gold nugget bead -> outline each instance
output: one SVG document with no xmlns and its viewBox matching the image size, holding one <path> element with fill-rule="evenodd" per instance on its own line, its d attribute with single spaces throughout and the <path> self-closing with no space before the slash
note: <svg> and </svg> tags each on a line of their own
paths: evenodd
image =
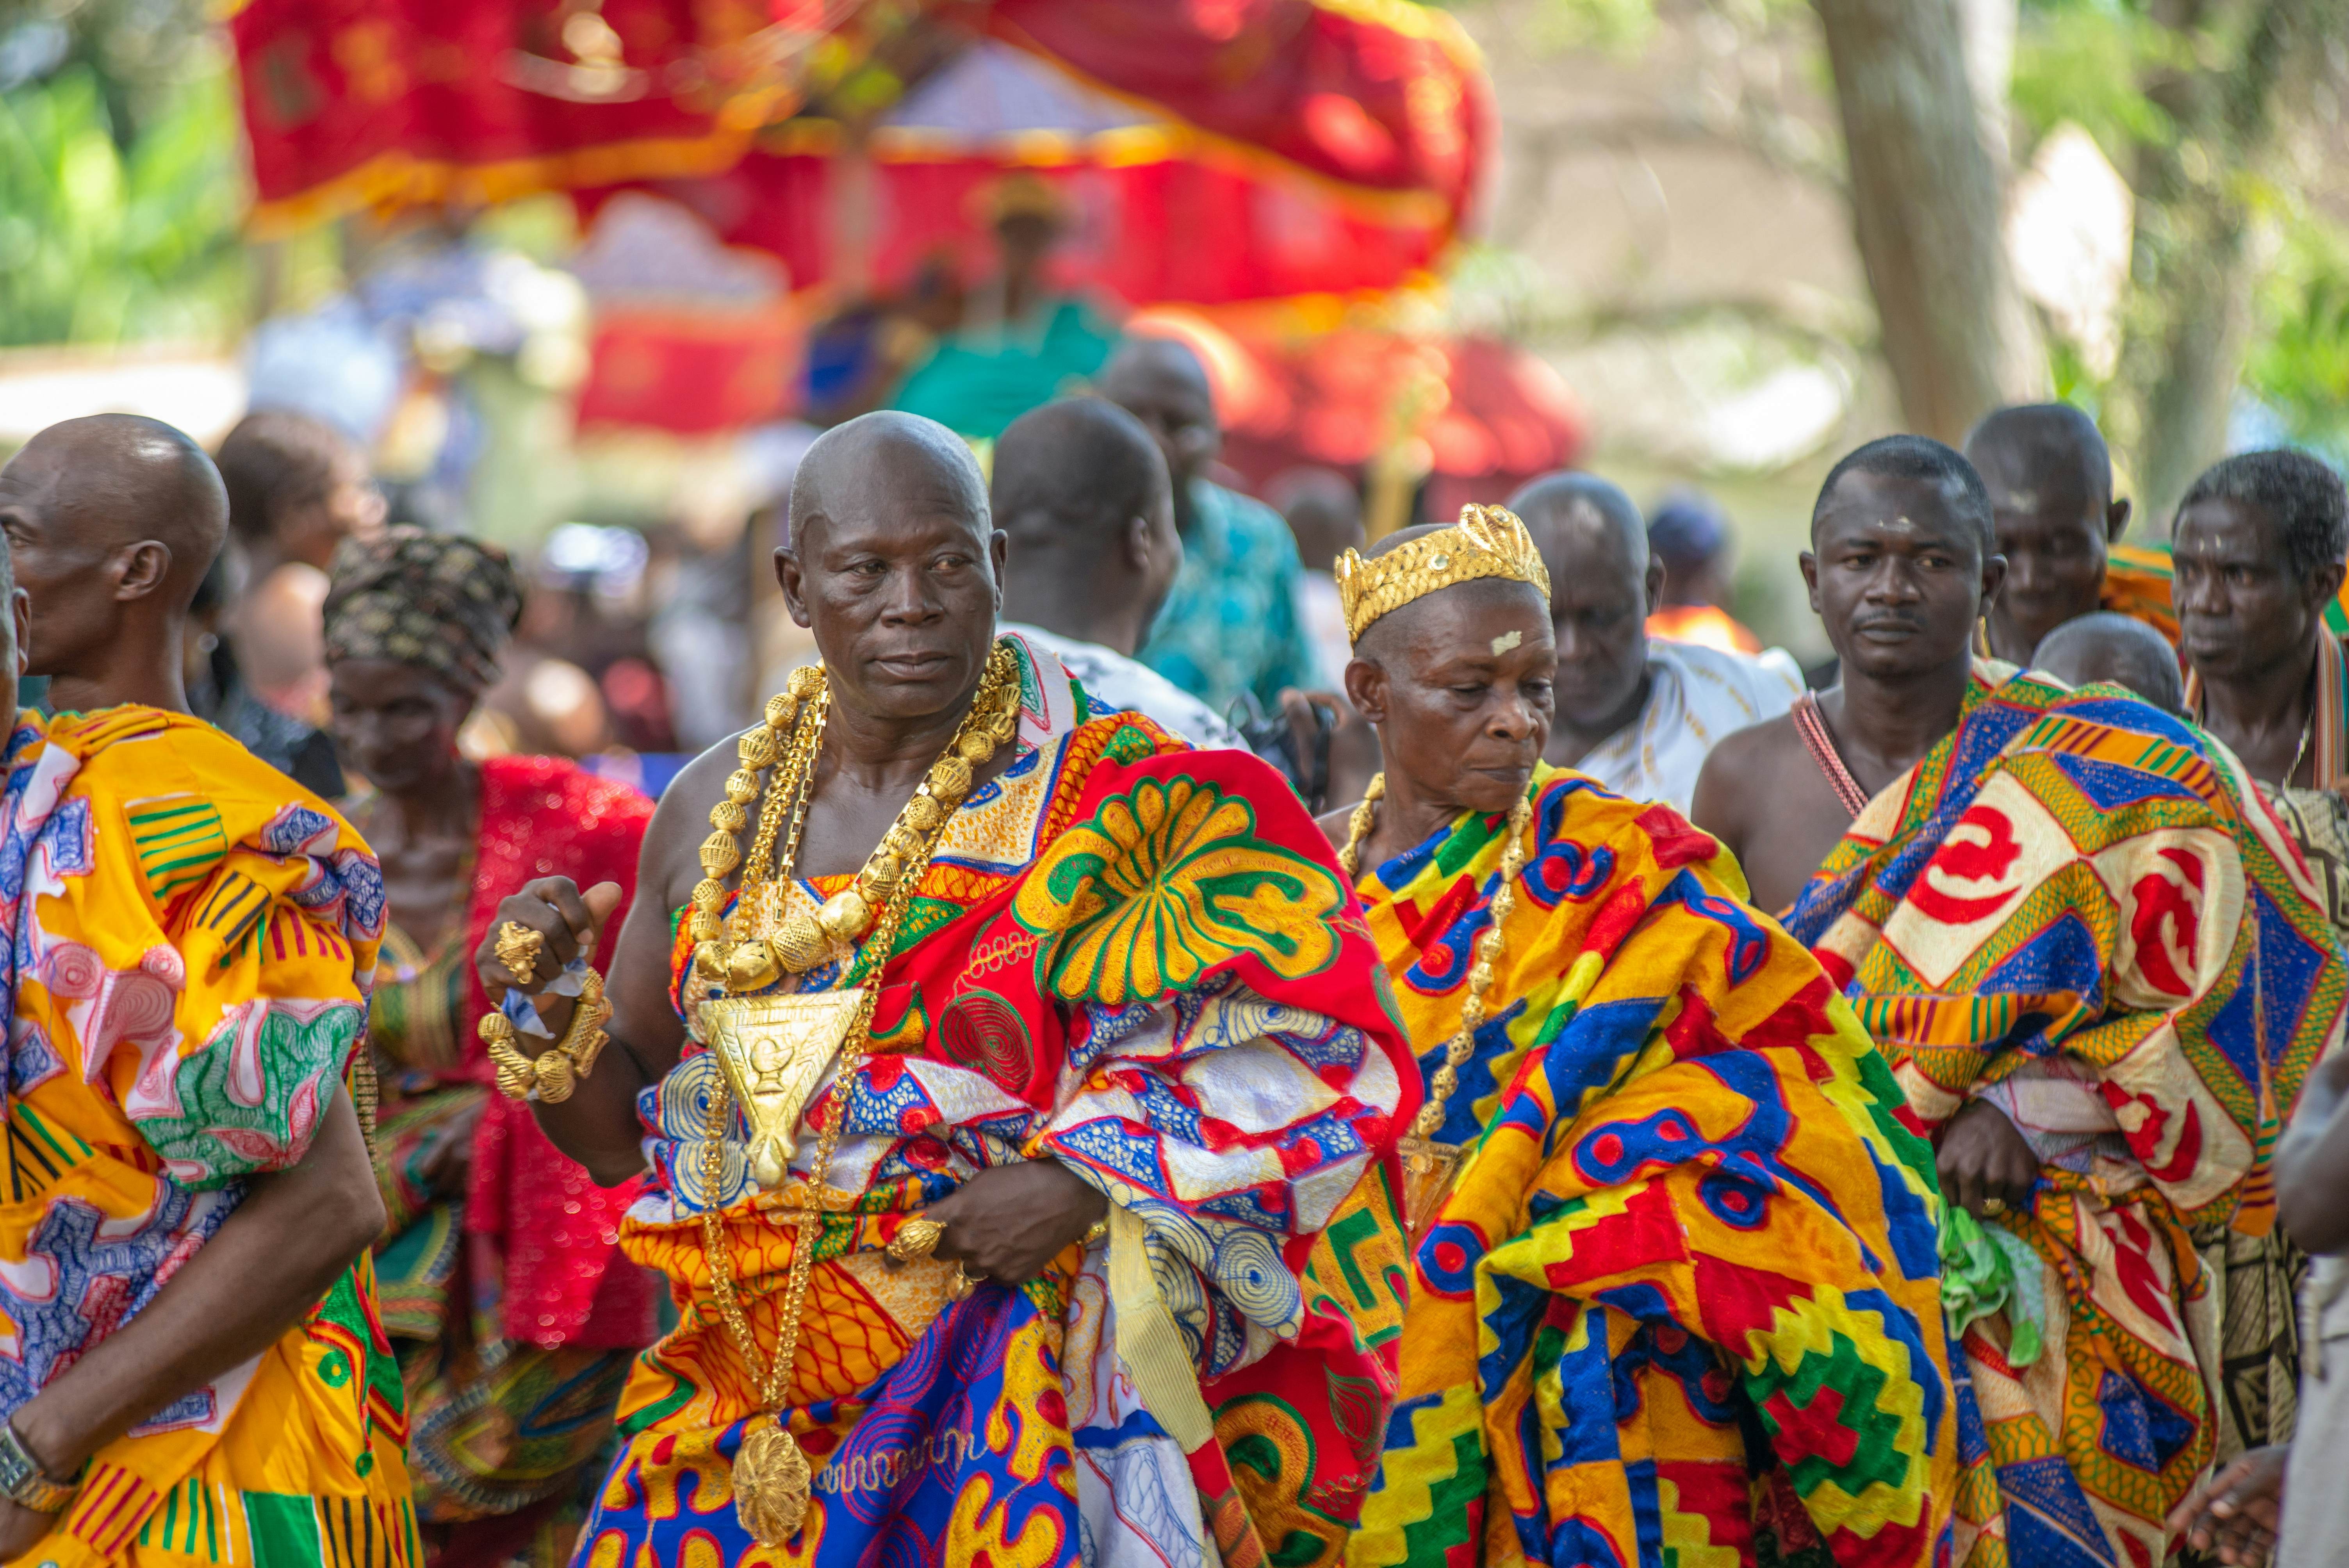
<svg viewBox="0 0 2349 1568">
<path fill-rule="evenodd" d="M 712 879 L 720 877 L 740 863 L 741 853 L 736 836 L 720 829 L 712 832 L 700 845 L 698 854 L 702 870 Z"/>
<path fill-rule="evenodd" d="M 769 942 L 775 958 L 786 971 L 796 974 L 803 973 L 822 962 L 829 954 L 829 944 L 813 918 L 802 911 L 786 918 Z"/>
<path fill-rule="evenodd" d="M 877 851 L 867 862 L 862 875 L 861 881 L 873 891 L 885 898 L 903 877 L 905 867 L 904 861 L 896 855 L 885 851 Z"/>
<path fill-rule="evenodd" d="M 746 805 L 730 800 L 721 801 L 712 808 L 709 820 L 714 829 L 730 835 L 739 835 L 748 824 L 748 810 Z"/>
<path fill-rule="evenodd" d="M 535 1059 L 534 1071 L 539 1099 L 548 1103 L 559 1103 L 570 1098 L 575 1087 L 575 1073 L 569 1057 L 561 1050 L 550 1050 Z"/>
<path fill-rule="evenodd" d="M 992 756 L 998 743 L 993 736 L 979 729 L 975 729 L 960 737 L 955 746 L 956 754 L 965 762 L 974 767 L 983 764 Z"/>
<path fill-rule="evenodd" d="M 727 956 L 726 967 L 729 988 L 738 991 L 758 990 L 771 983 L 776 977 L 777 965 L 767 943 L 757 941 L 738 944 Z"/>
<path fill-rule="evenodd" d="M 804 665 L 792 671 L 786 683 L 786 693 L 796 701 L 805 701 L 816 696 L 823 687 L 825 676 L 821 665 Z"/>
<path fill-rule="evenodd" d="M 939 801 L 928 795 L 916 794 L 908 802 L 902 814 L 902 820 L 917 832 L 927 834 L 944 819 L 945 812 Z"/>
<path fill-rule="evenodd" d="M 817 913 L 816 923 L 835 942 L 851 943 L 863 935 L 872 923 L 874 913 L 871 903 L 853 886 L 829 897 Z"/>
<path fill-rule="evenodd" d="M 697 942 L 694 951 L 693 971 L 697 977 L 710 981 L 722 981 L 726 972 L 725 957 L 719 943 L 714 940 L 701 940 Z"/>
<path fill-rule="evenodd" d="M 1474 992 L 1481 992 L 1489 988 L 1495 977 L 1492 963 L 1481 959 L 1470 968 L 1468 983 Z"/>
<path fill-rule="evenodd" d="M 973 776 L 971 765 L 957 755 L 939 758 L 930 770 L 928 779 L 933 795 L 959 801 L 970 789 Z"/>
<path fill-rule="evenodd" d="M 770 699 L 768 725 L 749 729 L 737 739 L 739 765 L 748 769 L 761 769 L 774 763 L 781 748 L 782 735 L 788 731 L 793 720 L 787 713 L 780 725 L 774 723 L 775 699 Z"/>
<path fill-rule="evenodd" d="M 729 775 L 725 784 L 725 793 L 728 799 L 735 804 L 746 806 L 759 797 L 761 791 L 758 775 L 748 769 L 740 769 Z"/>
</svg>

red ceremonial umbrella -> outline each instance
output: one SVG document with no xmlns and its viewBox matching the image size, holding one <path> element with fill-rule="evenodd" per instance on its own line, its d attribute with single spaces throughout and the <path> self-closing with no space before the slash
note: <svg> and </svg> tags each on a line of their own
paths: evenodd
<svg viewBox="0 0 2349 1568">
<path fill-rule="evenodd" d="M 984 251 L 972 191 L 1014 169 L 1068 186 L 1098 234 L 1069 281 L 1098 284 L 1133 303 L 1177 298 L 1203 303 L 1396 286 L 1433 263 L 1464 219 L 1491 135 L 1490 90 L 1471 45 L 1447 15 L 1405 0 L 249 0 L 233 19 L 258 192 L 255 229 L 267 234 L 367 204 L 484 203 L 547 189 L 589 191 L 654 181 L 698 208 L 725 236 L 781 256 L 799 290 L 836 276 L 845 259 L 858 284 L 892 284 L 930 253 Z M 988 105 L 982 93 L 916 102 L 933 73 L 1000 78 L 1010 57 L 1077 115 L 1041 124 L 1013 98 Z M 861 201 L 869 231 L 843 242 L 839 216 Z"/>
</svg>

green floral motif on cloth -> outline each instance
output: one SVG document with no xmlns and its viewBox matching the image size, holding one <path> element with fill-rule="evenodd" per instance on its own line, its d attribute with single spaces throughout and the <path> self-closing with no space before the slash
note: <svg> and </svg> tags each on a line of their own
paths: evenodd
<svg viewBox="0 0 2349 1568">
<path fill-rule="evenodd" d="M 1338 943 L 1330 923 L 1346 907 L 1343 889 L 1323 866 L 1257 838 L 1254 813 L 1246 801 L 1189 778 L 1143 780 L 1132 793 L 1111 797 L 1090 820 L 1059 836 L 1019 890 L 1014 909 L 1030 930 L 1055 935 L 1038 948 L 1039 976 L 1060 996 L 1118 1006 L 1185 988 L 1202 973 L 1237 953 L 1253 953 L 1285 980 L 1314 974 L 1332 961 Z"/>
<path fill-rule="evenodd" d="M 306 1146 L 311 1130 L 332 1104 L 343 1069 L 364 1029 L 364 1010 L 351 1002 L 255 1002 L 230 1012 L 202 1049 L 183 1057 L 173 1073 L 178 1113 L 132 1114 L 134 1122 L 181 1185 L 209 1190 L 262 1170 L 289 1164 L 288 1150 Z"/>
</svg>

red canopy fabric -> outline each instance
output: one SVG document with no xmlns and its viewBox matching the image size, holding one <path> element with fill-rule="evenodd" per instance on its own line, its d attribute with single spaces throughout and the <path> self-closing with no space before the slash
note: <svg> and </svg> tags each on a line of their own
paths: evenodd
<svg viewBox="0 0 2349 1568">
<path fill-rule="evenodd" d="M 1383 453 L 1410 441 L 1424 442 L 1430 481 L 1429 515 L 1449 518 L 1464 500 L 1497 501 L 1527 479 L 1576 462 L 1587 446 L 1589 421 L 1578 400 L 1547 362 L 1513 345 L 1484 337 L 1426 337 L 1367 327 L 1350 327 L 1293 341 L 1233 331 L 1194 311 L 1146 312 L 1131 325 L 1136 332 L 1177 337 L 1194 348 L 1207 369 L 1226 432 L 1226 460 L 1258 489 L 1287 467 L 1313 465 L 1361 471 Z"/>
<path fill-rule="evenodd" d="M 1092 136 L 986 138 L 876 134 L 870 149 L 885 187 L 873 278 L 887 287 L 942 247 L 967 257 L 987 242 L 970 198 L 983 184 L 1017 167 L 1061 183 L 1118 242 L 1063 279 L 1138 303 L 1171 299 L 1202 303 L 1392 287 L 1433 265 L 1464 218 L 1492 131 L 1490 92 L 1473 49 L 1450 16 L 1404 0 L 931 0 L 923 26 L 983 30 L 1141 109 L 1149 123 Z M 597 12 L 547 0 L 250 0 L 233 19 L 257 187 L 256 229 L 277 232 L 361 205 L 493 201 L 535 191 L 657 183 L 710 215 L 721 235 L 781 255 L 800 288 L 833 275 L 827 122 L 803 120 L 758 141 L 800 106 L 800 62 L 817 42 L 864 26 L 854 0 L 605 0 Z"/>
</svg>

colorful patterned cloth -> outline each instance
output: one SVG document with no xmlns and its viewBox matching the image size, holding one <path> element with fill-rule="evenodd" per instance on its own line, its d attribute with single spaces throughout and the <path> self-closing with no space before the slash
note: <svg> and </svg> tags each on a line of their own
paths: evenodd
<svg viewBox="0 0 2349 1568">
<path fill-rule="evenodd" d="M 2167 543 L 2153 547 L 2115 544 L 2109 548 L 2106 576 L 2100 595 L 2100 610 L 2128 615 L 2155 628 L 2175 647 L 2179 642 L 2180 629 L 2173 609 L 2171 593 L 2172 562 Z"/>
<path fill-rule="evenodd" d="M 522 590 L 502 550 L 469 539 L 402 525 L 368 539 L 349 538 L 338 549 L 323 612 L 325 649 L 327 661 L 378 660 L 416 665 L 430 671 L 460 691 L 480 692 L 498 679 L 500 656 L 522 612 Z"/>
<path fill-rule="evenodd" d="M 1143 663 L 1224 715 L 1243 692 L 1251 693 L 1266 713 L 1274 713 L 1282 689 L 1317 687 L 1316 660 L 1296 611 L 1301 569 L 1293 535 L 1282 517 L 1262 502 L 1198 479 L 1189 488 L 1190 517 L 1183 533 L 1184 559 L 1174 586 L 1138 655 Z"/>
<path fill-rule="evenodd" d="M 1528 1563 L 1647 1568 L 1791 1559 L 1852 1564 L 1926 1564 L 1945 1532 L 1957 1450 L 1936 1270 L 1938 1194 L 1928 1147 L 1903 1125 L 1899 1088 L 1814 960 L 1751 906 L 1735 862 L 1670 808 L 1624 800 L 1577 773 L 1541 769 L 1534 780 L 1530 849 L 1482 1026 L 1437 1141 L 1474 1146 L 1414 1255 L 1399 1402 L 1387 1435 L 1382 1476 L 1348 1558 L 1361 1568 Z M 1469 816 L 1368 874 L 1358 888 L 1423 1069 L 1432 1071 L 1458 1025 L 1475 941 L 1490 924 L 1506 819 Z"/>
<path fill-rule="evenodd" d="M 409 1456 L 418 1515 L 436 1568 L 505 1563 L 520 1548 L 530 1562 L 563 1563 L 585 1515 L 583 1473 L 611 1437 L 613 1414 L 635 1352 L 655 1337 L 647 1276 L 618 1256 L 617 1226 L 640 1183 L 604 1190 L 548 1141 L 526 1107 L 494 1096 L 475 1025 L 488 1006 L 471 956 L 488 934 L 499 903 L 536 874 L 541 858 L 569 867 L 584 886 L 610 879 L 632 893 L 650 801 L 559 758 L 497 758 L 481 765 L 480 828 L 468 893 L 434 953 L 426 953 L 395 926 L 388 930 L 368 1029 L 384 1088 L 374 1150 L 390 1222 L 375 1260 L 385 1321 L 399 1350 L 412 1429 Z M 433 1190 L 429 1171 L 448 1139 L 468 1140 L 469 1194 L 454 1201 Z M 625 900 L 595 959 L 607 966 Z"/>
<path fill-rule="evenodd" d="M 1133 715 L 1088 719 L 1081 687 L 1017 640 L 1025 693 L 1012 764 L 954 813 L 881 975 L 872 1050 L 852 1076 L 830 1184 L 857 1196 L 822 1227 L 790 1401 L 791 1427 L 820 1469 L 806 1525 L 784 1550 L 758 1549 L 735 1518 L 730 1467 L 754 1406 L 744 1367 L 709 1297 L 703 1212 L 719 1203 L 750 1324 L 771 1354 L 798 1226 L 776 1212 L 805 1202 L 804 1180 L 768 1193 L 749 1184 L 739 1111 L 711 1191 L 703 1175 L 712 1060 L 697 1047 L 642 1099 L 652 1178 L 623 1232 L 630 1255 L 670 1276 L 684 1322 L 642 1357 L 622 1406 L 628 1443 L 581 1545 L 587 1568 L 694 1564 L 1196 1564 L 1210 1540 L 1224 1563 L 1332 1563 L 1357 1516 L 1392 1394 L 1402 1257 L 1392 1140 L 1416 1102 L 1408 1054 L 1381 1003 L 1375 955 L 1316 827 L 1265 765 L 1240 752 L 1194 751 Z M 881 1252 L 904 1218 L 986 1167 L 1055 1156 L 1112 1199 L 1111 1241 L 1069 1251 L 1039 1280 L 947 1301 L 953 1267 L 935 1260 L 892 1271 Z M 793 883 L 791 907 L 806 908 L 841 883 Z M 801 1137 L 799 1176 L 817 1140 Z"/>
<path fill-rule="evenodd" d="M 2106 686 L 2073 691 L 1987 661 L 1977 665 L 1956 730 L 1870 803 L 1786 917 L 1787 930 L 1812 944 L 1893 1061 L 1915 1115 L 1937 1129 L 1971 1099 L 1990 1099 L 2022 1130 L 2044 1161 L 2031 1209 L 1983 1226 L 2013 1266 L 2007 1304 L 1963 1330 L 1971 1388 L 1960 1394 L 1965 1478 L 1959 1495 L 1958 1562 L 1979 1566 L 2160 1563 L 2168 1549 L 2161 1522 L 2213 1452 L 2209 1369 L 2218 1357 L 2211 1289 L 2188 1227 L 2219 1222 L 2256 1237 L 2273 1222 L 2266 1158 L 2312 1062 L 2340 1036 L 2349 976 L 2299 856 L 2230 754 L 2186 725 Z M 2018 1316 L 2042 1324 L 2046 1350 L 2034 1357 L 2013 1333 Z"/>
<path fill-rule="evenodd" d="M 47 720 L 26 711 L 11 738 L 0 844 L 0 1018 L 5 1019 L 9 1203 L 0 1226 L 0 1417 L 13 1411 L 152 1299 L 174 1269 L 220 1229 L 239 1204 L 246 1177 L 298 1161 L 340 1088 L 360 1037 L 384 915 L 381 873 L 365 845 L 330 809 L 202 721 L 143 707 Z M 398 1368 L 376 1311 L 370 1266 L 362 1259 L 305 1318 L 255 1359 L 187 1395 L 98 1453 L 77 1498 L 26 1560 L 68 1568 L 189 1562 L 401 1568 L 419 1562 L 401 1449 L 407 1434 Z"/>
</svg>

